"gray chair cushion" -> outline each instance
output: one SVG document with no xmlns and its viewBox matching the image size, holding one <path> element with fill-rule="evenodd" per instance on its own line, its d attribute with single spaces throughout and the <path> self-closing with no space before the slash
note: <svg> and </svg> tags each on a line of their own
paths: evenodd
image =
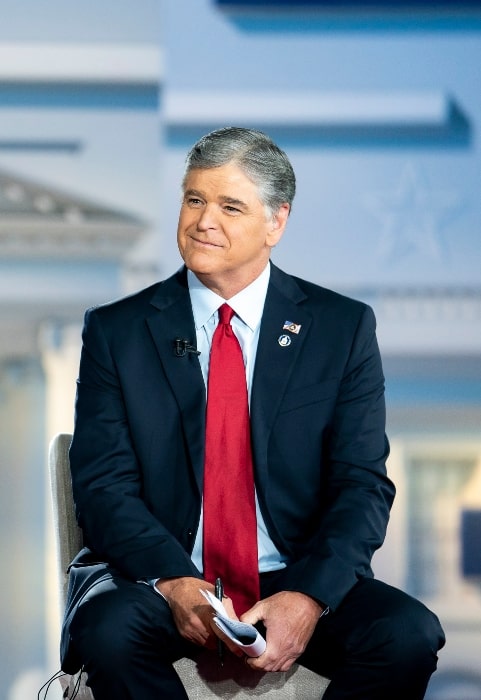
<svg viewBox="0 0 481 700">
<path fill-rule="evenodd" d="M 255 673 L 234 659 L 232 665 L 227 662 L 222 670 L 214 657 L 211 653 L 208 658 L 197 662 L 183 657 L 173 665 L 182 681 L 190 700 L 246 700 L 258 697 L 262 700 L 273 698 L 280 700 L 320 700 L 328 684 L 328 680 L 296 664 L 287 672 L 275 673 Z M 78 690 L 77 700 L 94 700 L 90 689 L 85 685 L 86 677 L 83 673 Z M 65 676 L 60 679 L 63 690 L 69 688 L 69 698 L 73 693 L 74 689 L 79 680 L 78 676 Z"/>
</svg>

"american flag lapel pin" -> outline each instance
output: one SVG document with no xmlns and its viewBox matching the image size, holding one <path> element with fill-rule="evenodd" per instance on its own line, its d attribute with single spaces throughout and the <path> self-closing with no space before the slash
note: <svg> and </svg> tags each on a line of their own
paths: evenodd
<svg viewBox="0 0 481 700">
<path fill-rule="evenodd" d="M 286 320 L 283 326 L 283 330 L 286 330 L 294 334 L 299 334 L 302 325 L 288 320 Z"/>
</svg>

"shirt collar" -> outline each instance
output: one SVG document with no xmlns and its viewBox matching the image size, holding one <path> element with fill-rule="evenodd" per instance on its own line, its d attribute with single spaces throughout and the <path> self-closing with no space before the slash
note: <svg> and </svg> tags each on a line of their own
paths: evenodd
<svg viewBox="0 0 481 700">
<path fill-rule="evenodd" d="M 260 323 L 261 319 L 270 276 L 270 264 L 267 264 L 262 273 L 252 283 L 228 300 L 224 299 L 206 287 L 195 275 L 192 271 L 187 270 L 187 278 L 193 313 L 196 330 L 204 326 L 222 304 L 227 303 L 249 328 L 254 331 Z"/>
</svg>

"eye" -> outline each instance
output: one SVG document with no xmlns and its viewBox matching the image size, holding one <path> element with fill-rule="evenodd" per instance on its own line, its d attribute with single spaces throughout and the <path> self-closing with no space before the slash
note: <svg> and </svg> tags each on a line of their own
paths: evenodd
<svg viewBox="0 0 481 700">
<path fill-rule="evenodd" d="M 225 205 L 224 208 L 225 211 L 230 214 L 238 214 L 242 213 L 240 209 L 231 205 Z"/>
<path fill-rule="evenodd" d="M 196 197 L 192 196 L 186 198 L 185 202 L 186 202 L 188 206 L 195 207 L 201 206 L 202 204 L 202 200 Z"/>
</svg>

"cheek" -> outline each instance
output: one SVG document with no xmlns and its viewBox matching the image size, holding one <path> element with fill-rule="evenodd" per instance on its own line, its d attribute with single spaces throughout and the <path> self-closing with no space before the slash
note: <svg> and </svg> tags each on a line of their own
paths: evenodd
<svg viewBox="0 0 481 700">
<path fill-rule="evenodd" d="M 187 213 L 181 213 L 178 220 L 177 235 L 178 239 L 182 238 L 182 239 L 186 240 L 186 232 L 192 227 L 193 223 L 193 217 Z"/>
<path fill-rule="evenodd" d="M 188 241 L 188 239 L 185 234 L 185 229 L 182 227 L 180 221 L 179 224 L 177 231 L 177 245 L 182 255 L 183 255 L 187 247 Z"/>
<path fill-rule="evenodd" d="M 182 207 L 179 214 L 178 225 L 178 230 L 183 231 L 194 225 L 198 216 L 195 211 L 184 207 Z"/>
<path fill-rule="evenodd" d="M 249 231 L 243 236 L 239 238 L 237 244 L 238 250 L 243 252 L 246 256 L 258 254 L 265 246 L 265 237 L 261 235 L 254 231 Z"/>
<path fill-rule="evenodd" d="M 177 242 L 180 247 L 182 245 L 184 241 L 184 237 L 181 226 L 180 225 L 180 221 L 177 230 Z"/>
</svg>

